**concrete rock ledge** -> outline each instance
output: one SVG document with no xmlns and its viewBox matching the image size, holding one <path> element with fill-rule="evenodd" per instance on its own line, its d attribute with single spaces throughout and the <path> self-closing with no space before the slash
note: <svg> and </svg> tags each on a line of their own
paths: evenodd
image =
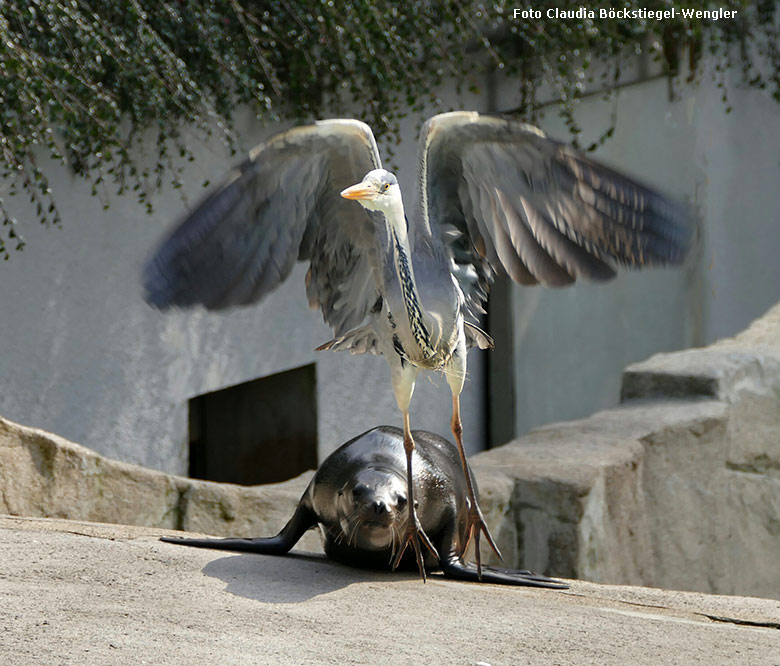
<svg viewBox="0 0 780 666">
<path fill-rule="evenodd" d="M 19 425 L 0 418 L 0 513 L 32 517 L 42 517 L 136 525 L 198 532 L 222 536 L 275 534 L 289 519 L 312 474 L 309 472 L 283 483 L 249 487 L 188 479 L 105 458 L 89 449 L 44 431 Z M 315 551 L 321 548 L 317 534 L 311 533 L 305 537 L 302 546 Z"/>
<path fill-rule="evenodd" d="M 739 335 L 705 348 L 658 355 L 626 369 L 623 384 L 623 405 L 579 421 L 556 424 L 532 432 L 507 445 L 475 456 L 472 461 L 505 557 L 514 563 L 567 576 L 603 582 L 780 598 L 780 308 L 779 304 Z"/>
<path fill-rule="evenodd" d="M 739 335 L 706 348 L 659 355 L 625 370 L 622 405 L 582 420 L 551 425 L 471 459 L 483 497 L 482 504 L 509 567 L 525 567 L 558 576 L 608 583 L 780 598 L 780 304 Z M 87 449 L 42 431 L 0 420 L 0 512 L 20 516 L 62 518 L 195 531 L 214 535 L 257 536 L 275 534 L 290 516 L 312 473 L 281 484 L 247 487 L 190 480 L 106 459 Z M 300 546 L 308 551 L 321 550 L 318 534 L 311 532 Z"/>
<path fill-rule="evenodd" d="M 549 664 L 568 665 L 683 664 L 780 664 L 780 602 L 763 599 L 713 596 L 639 588 L 614 587 L 576 581 L 564 592 L 461 583 L 434 576 L 425 585 L 412 574 L 389 574 L 345 568 L 317 556 L 278 557 L 188 549 L 158 542 L 156 529 L 64 521 L 0 517 L 0 595 L 2 602 L 3 637 L 0 641 L 0 663 L 9 666 L 40 664 L 126 665 L 153 664 L 366 664 L 450 664 L 503 666 Z"/>
</svg>

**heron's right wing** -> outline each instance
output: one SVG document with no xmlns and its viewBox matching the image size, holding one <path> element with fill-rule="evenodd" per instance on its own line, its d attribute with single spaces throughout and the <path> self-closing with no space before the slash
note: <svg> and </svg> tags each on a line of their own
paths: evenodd
<svg viewBox="0 0 780 666">
<path fill-rule="evenodd" d="M 529 285 L 565 286 L 578 279 L 607 280 L 615 275 L 615 266 L 638 267 L 681 263 L 692 244 L 694 225 L 688 208 L 544 135 L 539 129 L 516 120 L 468 112 L 438 114 L 425 124 L 421 139 L 420 198 L 423 218 L 448 240 L 455 273 L 472 313 L 479 311 L 495 270 L 503 270 L 517 283 Z"/>
<path fill-rule="evenodd" d="M 200 304 L 213 311 L 258 302 L 288 276 L 297 259 L 311 261 L 306 286 L 310 304 L 321 309 L 326 322 L 340 335 L 359 324 L 378 300 L 375 280 L 376 252 L 373 230 L 366 210 L 338 196 L 341 190 L 361 180 L 367 172 L 380 166 L 379 153 L 370 127 L 356 120 L 329 120 L 279 133 L 250 152 L 248 159 L 234 170 L 177 225 L 144 267 L 143 282 L 147 302 L 161 309 L 173 306 L 185 307 Z"/>
</svg>

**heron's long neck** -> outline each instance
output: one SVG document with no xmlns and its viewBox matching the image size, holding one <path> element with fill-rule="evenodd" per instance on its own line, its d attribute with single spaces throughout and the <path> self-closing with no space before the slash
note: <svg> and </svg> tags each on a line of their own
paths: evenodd
<svg viewBox="0 0 780 666">
<path fill-rule="evenodd" d="M 412 334 L 425 358 L 431 358 L 436 354 L 436 350 L 432 346 L 430 334 L 425 325 L 422 306 L 415 279 L 411 253 L 403 210 L 401 208 L 400 217 L 395 210 L 396 215 L 388 216 L 388 224 L 393 250 L 393 257 L 395 269 L 399 280 L 402 298 Z"/>
</svg>

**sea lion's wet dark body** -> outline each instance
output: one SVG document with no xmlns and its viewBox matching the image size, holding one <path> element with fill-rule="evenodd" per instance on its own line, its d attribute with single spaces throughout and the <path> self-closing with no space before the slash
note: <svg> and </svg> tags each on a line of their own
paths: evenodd
<svg viewBox="0 0 780 666">
<path fill-rule="evenodd" d="M 277 536 L 266 538 L 242 539 L 180 539 L 163 537 L 163 541 L 199 547 L 269 554 L 286 554 L 307 530 L 319 524 L 323 532 L 325 554 L 333 560 L 353 566 L 383 569 L 391 568 L 408 513 L 406 509 L 406 460 L 402 430 L 382 425 L 360 435 L 342 446 L 324 460 L 303 495 L 293 516 Z M 477 567 L 462 561 L 459 555 L 466 532 L 468 505 L 466 486 L 457 450 L 449 441 L 427 431 L 414 431 L 415 447 L 413 462 L 415 496 L 418 502 L 417 511 L 422 527 L 439 553 L 438 562 L 426 552 L 426 569 L 441 569 L 446 577 L 479 582 Z M 528 571 L 504 569 L 483 566 L 481 581 L 502 584 L 563 588 L 568 585 Z M 417 568 L 413 553 L 407 552 L 400 566 Z"/>
</svg>

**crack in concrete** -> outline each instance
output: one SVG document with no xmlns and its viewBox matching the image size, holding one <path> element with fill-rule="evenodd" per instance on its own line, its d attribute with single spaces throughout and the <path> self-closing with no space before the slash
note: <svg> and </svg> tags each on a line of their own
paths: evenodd
<svg viewBox="0 0 780 666">
<path fill-rule="evenodd" d="M 766 628 L 780 630 L 780 622 L 761 621 L 747 620 L 722 616 L 712 615 L 704 613 L 696 613 L 714 621 L 725 623 L 731 623 L 736 625 L 743 626 Z"/>
<path fill-rule="evenodd" d="M 113 541 L 117 541 L 117 538 L 115 537 L 104 535 L 97 535 L 93 533 L 89 533 L 76 531 L 72 530 L 58 530 L 57 533 L 74 534 L 72 535 L 82 536 L 90 538 L 96 538 Z"/>
<path fill-rule="evenodd" d="M 730 461 L 726 461 L 726 469 L 744 473 L 776 478 L 780 475 L 780 461 L 770 457 L 763 453 L 753 457 L 750 461 L 739 463 Z"/>
<path fill-rule="evenodd" d="M 590 595 L 586 593 L 578 593 L 571 590 L 562 591 L 561 596 L 572 596 L 603 601 L 649 609 L 655 609 L 668 611 L 671 613 L 683 613 L 688 612 L 708 619 L 714 622 L 729 623 L 740 626 L 780 630 L 780 622 L 765 621 L 757 620 L 751 620 L 714 615 L 697 611 L 687 611 L 682 608 L 675 608 L 671 607 L 621 599 L 612 599 L 607 597 Z M 658 619 L 669 619 L 675 616 L 654 615 L 648 612 L 647 617 L 653 616 Z M 618 609 L 610 609 L 616 612 L 622 612 Z M 601 608 L 604 610 L 611 610 L 607 608 Z M 675 618 L 681 620 L 685 618 Z"/>
<path fill-rule="evenodd" d="M 176 504 L 174 508 L 174 529 L 181 531 L 186 531 L 184 526 L 185 520 L 188 510 L 189 501 L 191 493 L 192 486 L 190 484 L 183 489 L 176 488 L 178 494 Z"/>
</svg>

